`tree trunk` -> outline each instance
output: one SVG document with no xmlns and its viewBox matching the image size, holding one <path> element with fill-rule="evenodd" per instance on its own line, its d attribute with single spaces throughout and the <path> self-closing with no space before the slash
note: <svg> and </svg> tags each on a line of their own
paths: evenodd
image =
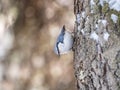
<svg viewBox="0 0 120 90">
<path fill-rule="evenodd" d="M 119 13 L 115 10 L 110 10 L 109 6 L 106 2 L 102 7 L 102 4 L 100 4 L 99 0 L 74 0 L 74 11 L 76 18 L 75 29 L 75 33 L 74 52 L 74 63 L 75 75 L 77 83 L 77 89 L 80 90 L 120 90 L 120 31 L 120 13 Z M 111 14 L 115 14 L 118 15 L 119 20 L 115 23 L 111 20 Z"/>
</svg>

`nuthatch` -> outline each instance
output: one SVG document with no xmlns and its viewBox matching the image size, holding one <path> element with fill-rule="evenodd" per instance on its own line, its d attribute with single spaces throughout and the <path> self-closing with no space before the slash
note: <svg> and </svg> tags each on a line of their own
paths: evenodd
<svg viewBox="0 0 120 90">
<path fill-rule="evenodd" d="M 58 37 L 54 48 L 54 52 L 58 55 L 60 56 L 61 54 L 65 54 L 72 49 L 73 43 L 73 38 L 72 33 L 71 33 L 65 29 L 65 25 L 64 25 L 61 31 L 61 32 Z"/>
</svg>

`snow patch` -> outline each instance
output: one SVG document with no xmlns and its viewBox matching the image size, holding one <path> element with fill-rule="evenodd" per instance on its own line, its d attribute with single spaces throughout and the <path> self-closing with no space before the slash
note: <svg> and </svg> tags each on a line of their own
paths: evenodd
<svg viewBox="0 0 120 90">
<path fill-rule="evenodd" d="M 106 20 L 102 20 L 103 25 L 106 26 L 107 25 L 107 21 Z"/>
<path fill-rule="evenodd" d="M 85 35 L 85 33 L 83 29 L 81 31 L 82 35 Z"/>
<path fill-rule="evenodd" d="M 91 9 L 91 13 L 94 13 L 94 10 L 93 9 L 95 4 L 94 0 L 92 0 L 90 1 Z"/>
<path fill-rule="evenodd" d="M 98 42 L 99 38 L 99 37 L 96 33 L 95 31 L 91 33 L 90 38 Z"/>
<path fill-rule="evenodd" d="M 82 17 L 85 18 L 85 11 L 82 12 Z"/>
<path fill-rule="evenodd" d="M 104 5 L 104 0 L 100 0 L 99 4 L 102 6 Z"/>
<path fill-rule="evenodd" d="M 120 0 L 100 0 L 99 3 L 101 6 L 104 6 L 104 2 L 108 3 L 111 10 L 112 9 L 113 9 L 117 11 L 120 11 Z M 92 1 L 94 0 L 90 0 Z"/>
<path fill-rule="evenodd" d="M 78 27 L 78 31 L 80 31 L 80 24 Z"/>
<path fill-rule="evenodd" d="M 107 20 L 103 19 L 104 20 L 98 20 L 98 23 L 102 22 L 104 26 L 104 28 L 107 24 Z"/>
<path fill-rule="evenodd" d="M 91 9 L 91 13 L 94 13 L 93 9 L 92 11 Z"/>
<path fill-rule="evenodd" d="M 91 6 L 94 5 L 95 5 L 95 4 L 94 0 L 91 0 L 90 2 Z"/>
<path fill-rule="evenodd" d="M 109 36 L 110 36 L 108 32 L 105 32 L 103 37 L 105 41 L 108 41 Z"/>
<path fill-rule="evenodd" d="M 98 29 L 98 24 L 95 24 L 95 28 Z"/>
<path fill-rule="evenodd" d="M 81 16 L 79 12 L 76 16 L 77 23 L 80 23 L 81 17 L 80 19 Z"/>
<path fill-rule="evenodd" d="M 117 24 L 118 16 L 114 14 L 111 14 L 111 18 L 115 24 L 116 22 Z"/>
<path fill-rule="evenodd" d="M 120 0 L 109 0 L 108 3 L 109 1 L 109 5 L 110 9 L 113 9 L 117 11 L 120 11 Z"/>
</svg>

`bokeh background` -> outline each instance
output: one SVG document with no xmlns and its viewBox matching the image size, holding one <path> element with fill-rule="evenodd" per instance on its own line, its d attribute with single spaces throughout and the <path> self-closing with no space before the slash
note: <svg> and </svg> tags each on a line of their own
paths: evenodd
<svg viewBox="0 0 120 90">
<path fill-rule="evenodd" d="M 14 31 L 15 39 L 13 47 L 5 56 L 3 60 L 0 61 L 0 90 L 74 90 L 76 89 L 73 64 L 73 53 L 72 51 L 65 55 L 63 55 L 59 58 L 53 51 L 54 45 L 57 37 L 63 25 L 65 24 L 67 28 L 71 31 L 73 31 L 74 27 L 75 17 L 73 11 L 74 4 L 73 6 L 73 0 L 23 0 L 19 1 L 19 12 L 17 20 L 14 27 Z"/>
</svg>

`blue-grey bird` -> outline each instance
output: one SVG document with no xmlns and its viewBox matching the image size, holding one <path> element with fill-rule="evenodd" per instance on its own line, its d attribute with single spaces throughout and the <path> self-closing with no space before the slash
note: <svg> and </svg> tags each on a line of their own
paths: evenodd
<svg viewBox="0 0 120 90">
<path fill-rule="evenodd" d="M 73 38 L 72 33 L 71 33 L 65 29 L 65 25 L 63 25 L 63 27 L 59 35 L 55 44 L 54 51 L 56 54 L 60 56 L 61 54 L 65 54 L 71 50 L 73 45 Z"/>
</svg>

